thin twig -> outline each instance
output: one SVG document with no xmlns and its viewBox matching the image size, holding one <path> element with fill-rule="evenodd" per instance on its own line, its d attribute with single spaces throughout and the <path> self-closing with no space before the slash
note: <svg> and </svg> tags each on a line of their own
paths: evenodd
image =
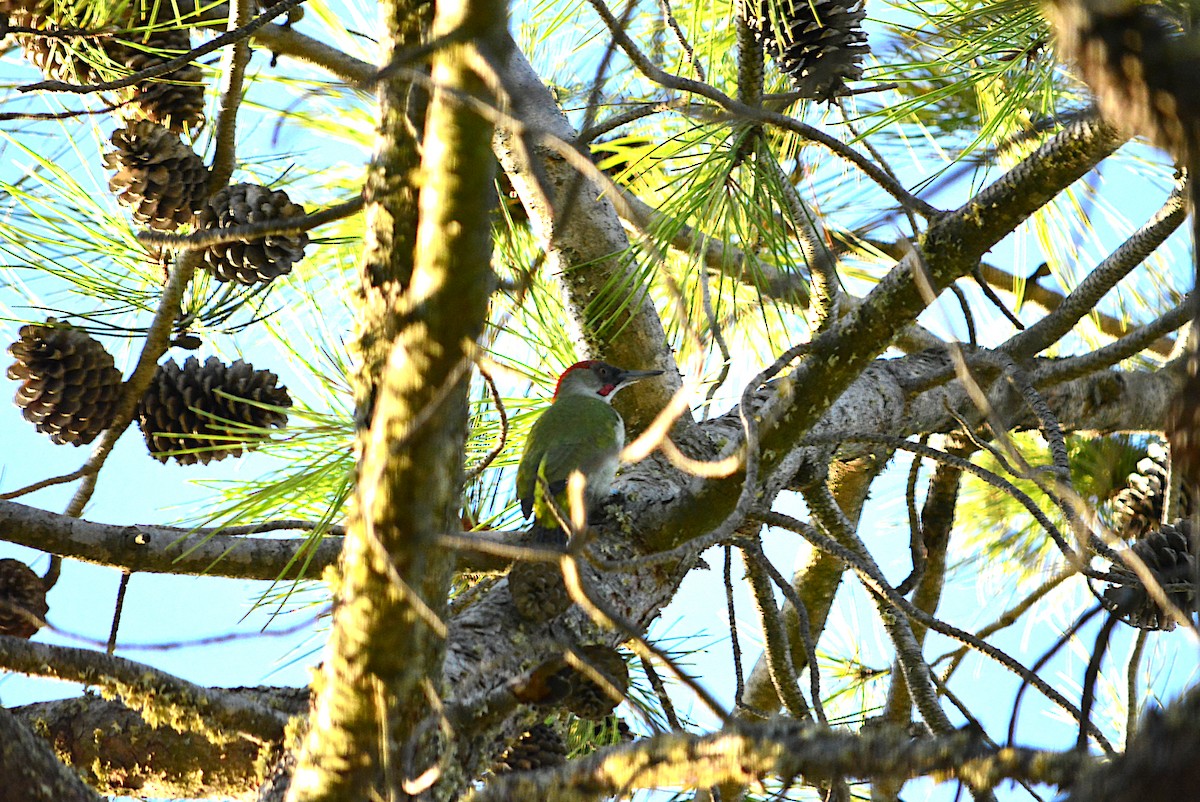
<svg viewBox="0 0 1200 802">
<path fill-rule="evenodd" d="M 1147 630 L 1139 629 L 1129 660 L 1126 670 L 1126 711 L 1125 734 L 1125 748 L 1127 752 L 1132 739 L 1137 729 L 1137 722 L 1140 711 L 1138 691 L 1138 674 L 1140 670 L 1141 661 L 1148 635 Z"/>
<path fill-rule="evenodd" d="M 908 616 L 929 628 L 955 639 L 991 658 L 1039 690 L 1049 699 L 1079 720 L 1081 712 L 1051 685 L 1003 651 L 952 625 L 948 624 L 918 608 L 899 595 L 880 577 L 874 576 L 855 553 L 808 525 L 790 516 L 770 510 L 755 510 L 753 516 L 764 523 L 798 533 L 817 548 L 841 560 L 856 571 L 862 581 L 876 593 L 885 596 Z M 1108 754 L 1113 754 L 1114 750 L 1097 726 L 1090 725 L 1092 734 Z"/>
<path fill-rule="evenodd" d="M 968 342 L 971 348 L 978 348 L 978 343 L 975 322 L 968 301 L 962 288 L 956 283 L 951 283 L 948 288 L 958 301 L 962 312 L 968 335 Z"/>
<path fill-rule="evenodd" d="M 731 642 L 733 663 L 735 675 L 735 693 L 734 697 L 736 704 L 740 705 L 744 697 L 745 686 L 741 647 L 739 639 L 732 579 L 732 546 L 726 545 L 723 549 L 724 554 L 723 579 L 725 592 L 727 613 Z"/>
<path fill-rule="evenodd" d="M 13 491 L 0 493 L 0 500 L 10 500 L 50 487 L 74 481 L 86 475 L 86 468 L 81 468 L 66 474 L 41 480 Z"/>
<path fill-rule="evenodd" d="M 653 665 L 653 661 L 639 657 L 639 661 L 648 680 L 658 699 L 668 723 L 672 730 L 678 731 L 683 729 L 672 701 L 668 693 L 664 682 Z"/>
<path fill-rule="evenodd" d="M 148 230 L 139 231 L 136 236 L 141 243 L 154 246 L 206 248 L 226 243 L 256 239 L 268 236 L 292 234 L 310 230 L 325 224 L 348 217 L 362 210 L 365 202 L 361 196 L 306 215 L 197 231 L 187 234 Z"/>
<path fill-rule="evenodd" d="M 221 81 L 218 98 L 218 113 L 214 133 L 215 150 L 207 187 L 210 195 L 224 188 L 229 181 L 236 164 L 236 129 L 237 113 L 241 102 L 245 71 L 251 53 L 248 38 L 240 38 L 223 53 L 221 61 Z M 230 0 L 229 33 L 236 33 L 245 27 L 251 14 L 251 0 Z"/>
<path fill-rule="evenodd" d="M 129 570 L 122 570 L 110 628 L 110 633 L 105 646 L 107 654 L 111 655 L 115 652 L 117 645 L 118 632 L 122 615 L 127 590 L 132 574 Z"/>
<path fill-rule="evenodd" d="M 665 23 L 675 36 L 677 42 L 686 55 L 685 61 L 693 70 L 700 81 L 706 81 L 705 73 L 701 64 L 696 61 L 694 51 L 673 12 L 669 0 L 657 0 Z"/>
<path fill-rule="evenodd" d="M 1017 330 L 1022 331 L 1026 328 L 1022 322 L 1003 302 L 996 293 L 984 275 L 981 265 L 977 264 L 972 270 L 971 274 L 980 290 L 996 309 L 1002 313 Z"/>
<path fill-rule="evenodd" d="M 1042 584 L 1020 602 L 1000 615 L 996 620 L 976 631 L 972 636 L 981 641 L 1017 622 L 1032 606 L 1076 573 L 1073 569 L 1068 568 L 1058 573 Z M 963 646 L 953 651 L 943 654 L 931 662 L 931 666 L 935 666 L 948 659 L 950 663 L 942 675 L 941 682 L 946 683 L 957 669 L 969 650 L 969 646 Z"/>
<path fill-rule="evenodd" d="M 625 112 L 616 114 L 603 121 L 581 130 L 576 140 L 580 145 L 586 145 L 607 133 L 637 120 L 686 105 L 687 101 L 682 99 L 654 102 L 639 105 Z"/>
<path fill-rule="evenodd" d="M 130 103 L 134 99 L 130 99 L 95 109 L 81 109 L 58 112 L 14 112 L 0 113 L 0 122 L 20 120 L 40 121 L 49 120 L 61 120 L 107 113 L 114 111 Z"/>
<path fill-rule="evenodd" d="M 771 583 L 757 555 L 751 555 L 754 545 L 739 543 L 744 559 L 763 634 L 764 653 L 770 679 L 777 695 L 789 715 L 796 719 L 809 718 L 809 706 L 800 691 L 798 681 L 791 658 L 791 648 L 786 631 L 779 616 Z"/>
<path fill-rule="evenodd" d="M 845 517 L 826 485 L 820 484 L 806 489 L 804 496 L 810 510 L 821 525 L 836 541 L 856 557 L 855 570 L 873 577 L 876 602 L 886 630 L 893 643 L 897 659 L 910 696 L 927 724 L 935 733 L 944 734 L 955 729 L 938 702 L 931 672 L 909 622 L 901 616 L 893 599 L 903 599 L 886 582 L 866 547 Z"/>
<path fill-rule="evenodd" d="M 756 539 L 751 559 L 759 564 L 781 591 L 796 615 L 798 629 L 804 649 L 809 672 L 810 688 L 813 709 L 819 723 L 828 727 L 828 721 L 821 698 L 820 681 L 820 673 L 815 642 L 813 638 L 807 607 L 797 591 L 766 557 L 761 546 L 761 539 Z"/>
<path fill-rule="evenodd" d="M 909 541 L 912 570 L 907 578 L 897 585 L 896 590 L 901 595 L 907 595 L 919 584 L 925 569 L 926 548 L 924 542 L 923 528 L 916 505 L 916 493 L 922 461 L 919 456 L 914 455 L 911 462 L 905 494 L 909 523 Z M 927 444 L 927 435 L 921 438 L 922 444 Z"/>
<path fill-rule="evenodd" d="M 464 478 L 464 482 L 471 482 L 481 474 L 499 455 L 506 445 L 508 433 L 508 417 L 498 388 L 493 377 L 481 363 L 476 366 L 486 383 L 498 413 L 500 428 L 498 442 L 480 461 L 467 472 Z"/>
</svg>

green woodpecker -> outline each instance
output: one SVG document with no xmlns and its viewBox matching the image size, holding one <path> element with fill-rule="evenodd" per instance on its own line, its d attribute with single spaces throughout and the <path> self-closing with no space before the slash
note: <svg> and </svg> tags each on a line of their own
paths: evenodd
<svg viewBox="0 0 1200 802">
<path fill-rule="evenodd" d="M 567 480 L 573 471 L 579 470 L 586 480 L 585 501 L 587 507 L 592 508 L 609 495 L 625 439 L 624 422 L 610 404 L 619 389 L 646 378 L 659 375 L 664 371 L 623 370 L 596 359 L 573 364 L 559 378 L 552 405 L 533 424 L 518 469 L 515 489 L 525 518 L 534 513 L 536 525 L 544 530 L 562 530 L 546 499 L 538 477 L 541 472 L 562 514 L 569 515 L 566 496 Z"/>
</svg>

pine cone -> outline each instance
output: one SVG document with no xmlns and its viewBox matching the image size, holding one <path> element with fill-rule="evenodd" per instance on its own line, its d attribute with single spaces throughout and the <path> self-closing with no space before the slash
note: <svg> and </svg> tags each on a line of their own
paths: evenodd
<svg viewBox="0 0 1200 802">
<path fill-rule="evenodd" d="M 829 101 L 845 91 L 847 81 L 858 80 L 863 72 L 861 62 L 868 49 L 862 23 L 866 13 L 861 0 L 739 0 L 739 13 L 781 69 L 794 80 L 797 90 L 805 98 Z"/>
<path fill-rule="evenodd" d="M 194 357 L 188 357 L 182 368 L 172 359 L 161 365 L 138 407 L 138 421 L 150 453 L 163 463 L 169 456 L 181 464 L 207 463 L 254 449 L 265 435 L 248 429 L 282 428 L 287 423 L 287 414 L 253 405 L 247 401 L 288 408 L 292 403 L 285 387 L 277 386 L 278 375 L 266 370 L 255 371 L 251 364 L 239 360 L 228 366 L 211 356 L 202 364 Z"/>
<path fill-rule="evenodd" d="M 1196 146 L 1197 126 L 1200 121 L 1200 85 L 1195 78 L 1200 59 L 1189 36 L 1185 36 L 1185 22 L 1174 11 L 1159 3 L 1059 3 L 1046 4 L 1054 25 L 1059 51 L 1076 62 L 1105 118 L 1128 133 L 1146 136 L 1154 143 L 1169 150 L 1182 165 L 1188 163 L 1188 151 Z"/>
<path fill-rule="evenodd" d="M 561 571 L 557 565 L 552 563 L 517 561 L 512 567 L 508 575 L 509 590 L 518 613 L 524 619 L 530 621 L 545 621 L 555 618 L 570 607 L 571 601 L 564 584 Z"/>
<path fill-rule="evenodd" d="M 1184 519 L 1164 526 L 1131 545 L 1131 551 L 1144 562 L 1160 585 L 1165 589 L 1172 584 L 1188 583 L 1188 587 L 1166 591 L 1167 598 L 1186 615 L 1192 615 L 1196 594 L 1195 583 L 1195 558 L 1196 537 L 1190 520 Z M 1128 584 L 1112 585 L 1105 590 L 1102 597 L 1106 606 L 1132 625 L 1143 629 L 1172 630 L 1176 623 L 1153 599 L 1133 573 L 1123 566 L 1115 567 L 1114 573 L 1127 577 Z"/>
<path fill-rule="evenodd" d="M 567 754 L 566 742 L 554 727 L 541 723 L 533 726 L 497 758 L 491 770 L 496 774 L 534 770 L 564 764 Z"/>
<path fill-rule="evenodd" d="M 20 611 L 27 611 L 43 621 L 49 609 L 46 600 L 46 589 L 40 577 L 24 563 L 15 559 L 0 559 L 0 634 L 29 640 L 41 626 Z"/>
<path fill-rule="evenodd" d="M 28 325 L 21 327 L 19 340 L 7 349 L 16 360 L 7 370 L 7 377 L 23 382 L 13 398 L 26 420 L 35 424 L 38 431 L 49 435 L 55 444 L 83 445 L 91 442 L 111 423 L 120 390 L 121 374 L 115 368 L 113 359 L 102 346 L 85 332 L 60 324 L 52 318 L 44 325 Z"/>
<path fill-rule="evenodd" d="M 302 258 L 309 238 L 304 231 L 293 234 L 274 235 L 216 245 L 204 251 L 202 266 L 221 281 L 234 281 L 247 285 L 266 282 L 290 272 L 293 264 Z M 276 222 L 302 216 L 306 213 L 301 205 L 291 202 L 286 193 L 251 184 L 237 184 L 217 192 L 199 212 L 198 224 L 201 229 L 217 229 L 255 223 Z"/>
<path fill-rule="evenodd" d="M 168 129 L 149 121 L 130 121 L 126 127 L 113 132 L 111 141 L 116 149 L 104 155 L 105 167 L 117 171 L 109 180 L 109 190 L 118 194 L 121 204 L 131 207 L 134 221 L 158 229 L 173 230 L 182 224 L 192 221 L 206 194 L 208 171 L 200 157 Z"/>
<path fill-rule="evenodd" d="M 566 666 L 554 678 L 567 684 L 568 691 L 561 704 L 578 717 L 592 720 L 601 720 L 608 716 L 618 705 L 618 701 L 588 677 L 570 666 Z M 609 679 L 619 692 L 624 694 L 629 686 L 628 668 L 620 652 L 608 646 L 593 645 L 584 647 L 579 650 L 587 663 Z"/>
<path fill-rule="evenodd" d="M 131 102 L 119 109 L 117 113 L 124 118 L 148 120 L 162 125 L 176 132 L 195 131 L 204 125 L 205 87 L 201 68 L 193 62 L 163 75 L 141 81 L 132 87 Z M 146 36 L 136 36 L 112 48 L 112 57 L 132 74 L 170 61 L 192 50 L 189 30 L 185 28 L 155 30 Z"/>
<path fill-rule="evenodd" d="M 1153 442 L 1148 449 L 1148 456 L 1137 462 L 1137 472 L 1128 475 L 1127 486 L 1117 493 L 1113 501 L 1113 529 L 1123 538 L 1130 541 L 1140 539 L 1161 526 L 1163 515 L 1163 505 L 1168 484 L 1167 451 L 1163 446 Z M 1181 487 L 1181 512 L 1184 517 L 1189 517 L 1194 509 L 1193 492 L 1189 487 Z"/>
<path fill-rule="evenodd" d="M 16 35 L 26 59 L 33 63 L 47 78 L 78 84 L 91 84 L 100 82 L 104 78 L 94 65 L 107 63 L 109 48 L 85 40 L 25 34 Z M 40 30 L 58 28 L 57 22 L 43 15 L 53 10 L 49 4 L 42 5 L 34 12 L 15 7 L 23 4 L 15 4 L 9 18 L 11 24 Z"/>
</svg>

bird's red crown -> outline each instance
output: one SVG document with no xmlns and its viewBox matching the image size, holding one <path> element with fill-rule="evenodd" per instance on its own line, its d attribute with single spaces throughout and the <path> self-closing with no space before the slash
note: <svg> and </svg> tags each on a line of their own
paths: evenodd
<svg viewBox="0 0 1200 802">
<path fill-rule="evenodd" d="M 560 376 L 556 385 L 554 396 L 556 399 L 564 381 L 568 375 L 577 370 L 591 370 L 601 361 L 597 360 L 584 360 L 576 363 L 567 368 Z M 608 395 L 602 389 L 601 395 Z"/>
</svg>

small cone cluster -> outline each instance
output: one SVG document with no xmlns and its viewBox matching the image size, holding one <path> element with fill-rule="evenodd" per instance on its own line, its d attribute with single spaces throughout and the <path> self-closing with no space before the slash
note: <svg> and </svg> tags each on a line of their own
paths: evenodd
<svg viewBox="0 0 1200 802">
<path fill-rule="evenodd" d="M 606 718 L 619 705 L 619 700 L 585 674 L 568 665 L 559 671 L 552 680 L 552 684 L 564 683 L 566 692 L 561 701 L 562 706 L 581 718 L 596 721 Z M 608 646 L 594 645 L 583 647 L 580 651 L 585 661 L 608 679 L 619 693 L 623 694 L 627 691 L 630 679 L 627 664 L 619 651 Z"/>
<path fill-rule="evenodd" d="M 799 93 L 807 99 L 831 100 L 846 91 L 846 83 L 862 77 L 862 60 L 868 49 L 862 22 L 866 15 L 862 0 L 740 0 L 739 13 L 781 69 L 792 78 Z"/>
<path fill-rule="evenodd" d="M 508 575 L 509 590 L 518 613 L 524 619 L 530 621 L 545 621 L 556 617 L 568 609 L 571 603 L 570 598 L 563 581 L 561 570 L 556 563 L 517 561 L 511 568 Z"/>
<path fill-rule="evenodd" d="M 48 78 L 81 84 L 98 83 L 112 76 L 114 71 L 131 74 L 164 64 L 192 50 L 190 30 L 167 19 L 152 18 L 143 14 L 136 14 L 112 21 L 116 35 L 94 42 L 77 38 L 19 34 L 18 39 L 26 56 Z M 177 132 L 198 130 L 204 123 L 205 86 L 201 69 L 196 63 L 189 63 L 161 75 L 147 78 L 116 92 L 121 105 L 115 111 L 121 118 L 150 120 Z M 52 3 L 8 0 L 0 5 L 0 12 L 5 13 L 11 24 L 41 30 L 78 27 L 77 20 L 57 17 Z"/>
<path fill-rule="evenodd" d="M 290 272 L 293 264 L 303 258 L 309 237 L 303 231 L 292 234 L 275 234 L 262 237 L 241 239 L 213 246 L 204 251 L 202 267 L 219 280 L 249 285 L 268 282 Z M 285 191 L 244 183 L 228 187 L 216 193 L 198 214 L 199 228 L 211 230 L 304 217 L 305 211 L 302 206 L 291 201 Z"/>
<path fill-rule="evenodd" d="M 203 69 L 194 62 L 178 65 L 162 75 L 143 78 L 109 96 L 121 125 L 114 132 L 103 164 L 112 172 L 109 187 L 137 225 L 170 232 L 183 227 L 218 229 L 304 217 L 305 211 L 283 192 L 251 184 L 236 184 L 209 197 L 210 170 L 180 135 L 193 134 L 204 125 L 205 87 Z M 49 78 L 85 84 L 160 67 L 192 51 L 191 30 L 204 3 L 68 4 L 43 0 L 0 0 L 0 19 L 24 29 L 12 33 L 29 59 Z M 207 463 L 254 449 L 268 430 L 285 426 L 291 399 L 275 374 L 238 361 L 229 366 L 212 357 L 202 364 L 192 357 L 181 366 L 171 360 L 160 367 L 137 408 L 138 421 L 152 455 L 164 462 L 171 457 L 181 464 Z M 87 445 L 113 422 L 122 379 L 109 353 L 86 333 L 51 320 L 45 324 L 25 326 L 8 350 L 15 359 L 6 376 L 21 383 L 14 399 L 24 416 L 58 444 Z M 289 273 L 309 242 L 306 232 L 266 235 L 215 245 L 202 252 L 202 267 L 220 280 L 254 286 Z M 56 29 L 80 27 L 80 20 L 107 35 L 98 37 L 55 36 Z M 165 265 L 171 257 L 169 248 L 146 245 L 148 256 Z M 194 348 L 200 341 L 184 335 L 172 344 Z M 270 0 L 257 0 L 259 8 L 274 5 Z M 289 13 L 288 22 L 298 20 L 302 12 Z"/>
<path fill-rule="evenodd" d="M 100 344 L 85 332 L 60 324 L 52 318 L 44 325 L 26 325 L 20 329 L 18 341 L 7 349 L 16 360 L 7 370 L 7 378 L 21 382 L 14 399 L 26 420 L 35 424 L 38 431 L 49 435 L 55 444 L 85 445 L 92 442 L 112 421 L 120 390 L 121 374 L 116 370 L 113 359 Z"/>
<path fill-rule="evenodd" d="M 13 559 L 0 559 L 0 634 L 26 639 L 30 638 L 41 628 L 37 619 L 44 620 L 48 610 L 45 587 L 40 577 L 23 562 Z"/>
<path fill-rule="evenodd" d="M 503 752 L 492 767 L 493 773 L 498 774 L 535 770 L 564 764 L 567 754 L 567 746 L 563 738 L 555 728 L 542 722 L 533 726 L 519 737 L 510 747 Z"/>
<path fill-rule="evenodd" d="M 1117 493 L 1113 501 L 1113 529 L 1122 538 L 1129 541 L 1139 540 L 1160 527 L 1163 519 L 1163 505 L 1168 481 L 1167 452 L 1161 445 L 1153 444 L 1148 448 L 1148 456 L 1137 462 L 1137 471 L 1128 476 L 1127 486 Z M 1182 516 L 1190 516 L 1193 506 L 1191 490 L 1181 487 Z"/>
<path fill-rule="evenodd" d="M 208 171 L 200 157 L 175 134 L 162 126 L 146 120 L 132 122 L 114 132 L 111 141 L 115 149 L 104 156 L 105 167 L 116 171 L 109 181 L 109 189 L 116 194 L 123 205 L 130 207 L 135 222 L 157 229 L 172 230 L 192 221 L 207 191 Z"/>
<path fill-rule="evenodd" d="M 278 377 L 271 371 L 254 369 L 252 365 L 238 359 L 229 366 L 212 356 L 203 363 L 190 356 L 181 367 L 172 358 L 159 367 L 137 410 L 138 423 L 151 454 L 164 463 L 169 458 L 183 465 L 218 461 L 254 449 L 264 437 L 261 430 L 286 426 L 287 414 L 258 405 L 289 407 L 292 403 L 285 387 L 278 385 Z"/>
<path fill-rule="evenodd" d="M 147 120 L 161 125 L 174 132 L 195 131 L 204 125 L 205 87 L 201 68 L 196 63 L 189 63 L 163 75 L 138 82 L 131 90 L 130 102 L 118 110 L 118 115 L 134 120 Z M 115 49 L 114 57 L 130 74 L 163 64 L 190 51 L 192 47 L 190 31 L 185 28 L 155 30 L 143 38 L 133 38 Z"/>
</svg>

